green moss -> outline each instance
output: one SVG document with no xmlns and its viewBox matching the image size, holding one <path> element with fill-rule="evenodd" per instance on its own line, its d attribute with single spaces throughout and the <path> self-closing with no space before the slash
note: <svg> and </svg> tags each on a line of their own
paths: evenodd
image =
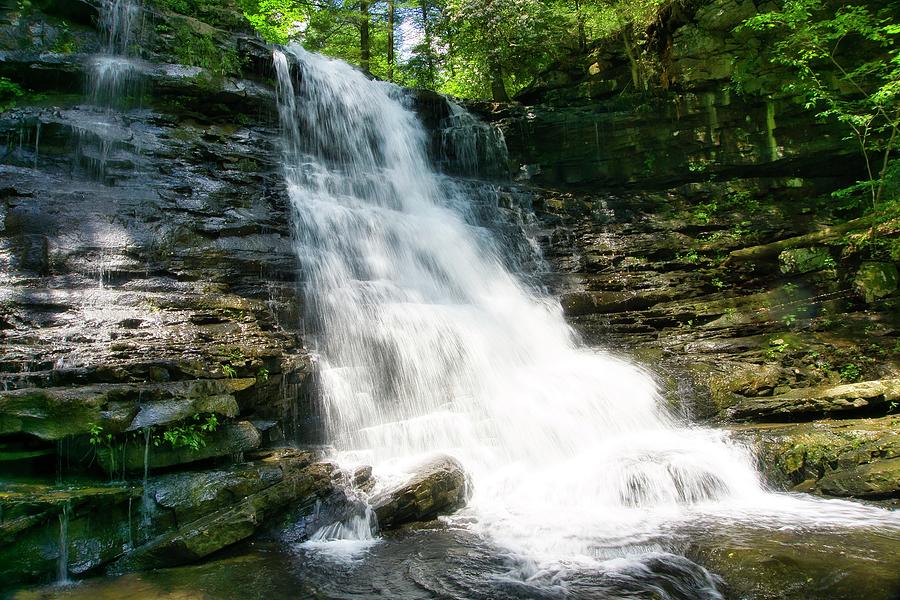
<svg viewBox="0 0 900 600">
<path fill-rule="evenodd" d="M 195 30 L 186 21 L 176 22 L 173 31 L 174 39 L 172 43 L 173 52 L 179 64 L 201 67 L 218 76 L 223 76 L 231 74 L 239 74 L 241 67 L 241 62 L 234 48 L 221 48 L 216 44 L 212 34 Z"/>
</svg>

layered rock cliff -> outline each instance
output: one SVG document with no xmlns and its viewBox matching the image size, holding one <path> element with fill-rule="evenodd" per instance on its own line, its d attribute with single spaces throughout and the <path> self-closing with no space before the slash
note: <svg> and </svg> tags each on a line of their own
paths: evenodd
<svg viewBox="0 0 900 600">
<path fill-rule="evenodd" d="M 111 565 L 120 570 L 192 561 L 254 534 L 283 509 L 332 500 L 347 478 L 305 451 L 269 449 L 274 445 L 319 443 L 314 370 L 303 341 L 303 305 L 281 174 L 268 52 L 243 31 L 228 2 L 211 24 L 148 4 L 131 98 L 123 108 L 99 109 L 85 97 L 90 60 L 103 47 L 93 3 L 44 1 L 25 11 L 9 2 L 0 18 L 0 73 L 26 90 L 0 117 L 0 336 L 0 479 L 0 548 L 4 584 L 52 579 L 62 572 L 77 575 Z M 550 272 L 542 279 L 559 296 L 570 321 L 587 342 L 630 354 L 659 374 L 674 407 L 689 417 L 725 425 L 758 446 L 761 465 L 776 486 L 838 496 L 892 501 L 900 492 L 896 405 L 900 398 L 897 260 L 874 247 L 833 204 L 811 200 L 855 178 L 859 158 L 834 125 L 818 122 L 791 99 L 764 91 L 738 96 L 730 79 L 739 54 L 753 43 L 732 33 L 733 26 L 757 10 L 751 1 L 715 0 L 668 17 L 666 91 L 622 95 L 633 75 L 622 52 L 602 45 L 573 73 L 552 75 L 510 105 L 471 105 L 505 135 L 514 185 L 495 171 L 502 208 L 528 205 Z M 442 98 L 422 93 L 418 107 L 432 129 L 450 113 Z M 447 152 L 446 137 L 436 131 L 434 153 Z"/>
</svg>

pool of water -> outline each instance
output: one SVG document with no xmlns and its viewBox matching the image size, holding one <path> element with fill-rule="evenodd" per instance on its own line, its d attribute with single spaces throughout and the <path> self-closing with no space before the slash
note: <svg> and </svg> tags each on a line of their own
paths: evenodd
<svg viewBox="0 0 900 600">
<path fill-rule="evenodd" d="M 276 537 L 248 543 L 199 565 L 84 580 L 67 586 L 50 586 L 20 590 L 11 596 L 17 600 L 63 599 L 230 599 L 263 598 L 267 600 L 323 599 L 334 600 L 379 598 L 395 600 L 442 599 L 504 600 L 509 599 L 655 599 L 690 600 L 720 598 L 866 600 L 895 600 L 900 597 L 900 533 L 868 528 L 781 528 L 755 527 L 723 520 L 700 522 L 675 527 L 639 545 L 606 545 L 607 554 L 620 556 L 593 563 L 539 564 L 490 544 L 463 523 L 446 522 L 404 529 L 367 542 L 293 543 Z"/>
</svg>

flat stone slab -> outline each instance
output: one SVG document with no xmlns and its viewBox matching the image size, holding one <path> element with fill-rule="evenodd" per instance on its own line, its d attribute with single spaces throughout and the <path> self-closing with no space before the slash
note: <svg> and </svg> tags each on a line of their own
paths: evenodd
<svg viewBox="0 0 900 600">
<path fill-rule="evenodd" d="M 750 420 L 769 421 L 783 419 L 795 419 L 807 416 L 815 416 L 866 410 L 872 408 L 882 408 L 886 411 L 890 404 L 900 399 L 900 379 L 885 379 L 833 386 L 794 389 L 783 395 L 768 397 L 759 397 L 741 401 L 727 411 L 728 416 L 735 420 Z"/>
</svg>

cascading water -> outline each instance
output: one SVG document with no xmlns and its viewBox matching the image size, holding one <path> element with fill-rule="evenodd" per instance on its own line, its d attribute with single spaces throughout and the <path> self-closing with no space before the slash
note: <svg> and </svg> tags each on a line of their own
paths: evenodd
<svg viewBox="0 0 900 600">
<path fill-rule="evenodd" d="M 130 107 L 140 92 L 142 62 L 139 58 L 139 45 L 143 13 L 141 0 L 101 0 L 99 4 L 99 23 L 104 42 L 102 51 L 91 57 L 88 70 L 86 98 L 90 106 L 79 120 L 80 140 L 77 154 L 90 173 L 98 179 L 106 179 L 108 163 L 119 145 L 132 136 L 127 123 L 123 123 L 119 112 Z"/>
<path fill-rule="evenodd" d="M 138 80 L 139 64 L 137 60 L 138 51 L 137 46 L 142 16 L 141 0 L 102 0 L 99 7 L 100 17 L 100 28 L 104 38 L 104 50 L 93 57 L 90 70 L 88 97 L 94 105 L 107 109 L 119 106 L 135 92 Z"/>
<path fill-rule="evenodd" d="M 426 134 L 397 87 L 369 80 L 346 64 L 293 47 L 275 52 L 280 115 L 285 137 L 285 175 L 292 204 L 297 254 L 301 260 L 331 442 L 345 465 L 370 463 L 382 484 L 401 478 L 410 464 L 433 452 L 446 452 L 459 458 L 473 477 L 475 493 L 465 516 L 467 525 L 496 543 L 539 562 L 606 560 L 636 551 L 660 550 L 652 541 L 660 528 L 689 519 L 718 519 L 784 523 L 801 519 L 807 524 L 867 523 L 896 528 L 899 521 L 888 512 L 839 501 L 822 501 L 766 492 L 755 472 L 751 454 L 719 431 L 681 426 L 663 407 L 652 376 L 636 366 L 605 353 L 580 347 L 556 302 L 530 291 L 506 269 L 493 235 L 475 223 L 465 186 L 434 171 L 426 154 Z M 291 77 L 291 61 L 301 64 L 298 86 Z"/>
</svg>

